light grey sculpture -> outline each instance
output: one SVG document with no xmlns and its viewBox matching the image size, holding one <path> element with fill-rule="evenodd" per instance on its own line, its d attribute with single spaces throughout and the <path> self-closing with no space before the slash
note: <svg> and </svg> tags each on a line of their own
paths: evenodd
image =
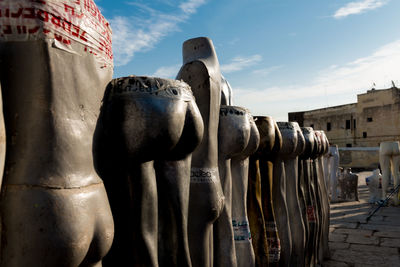
<svg viewBox="0 0 400 267">
<path fill-rule="evenodd" d="M 214 240 L 213 238 L 214 250 L 214 266 L 237 266 L 234 235 L 234 229 L 232 225 L 232 183 L 231 160 L 233 156 L 242 152 L 247 147 L 250 136 L 250 122 L 245 109 L 239 107 L 227 106 L 221 106 L 220 113 L 218 137 L 219 167 L 219 173 L 225 199 L 225 204 L 221 214 L 218 219 L 214 222 L 213 228 Z"/>
<path fill-rule="evenodd" d="M 92 148 L 92 140 L 101 101 L 106 85 L 112 77 L 112 61 L 105 64 L 97 61 L 105 55 L 85 52 L 86 44 L 70 39 L 69 51 L 60 49 L 51 27 L 46 35 L 43 31 L 43 22 L 38 19 L 29 19 L 29 26 L 26 30 L 25 39 L 21 40 L 15 35 L 0 36 L 0 56 L 1 66 L 0 77 L 5 127 L 7 134 L 7 152 L 4 175 L 1 199 L 2 240 L 1 247 L 1 266 L 41 266 L 45 267 L 62 266 L 101 266 L 101 260 L 107 253 L 113 240 L 114 226 L 106 192 L 102 181 L 97 174 L 93 165 Z M 32 10 L 44 1 L 2 1 L 2 6 L 13 7 L 22 4 L 25 10 Z M 84 25 L 95 18 L 83 9 L 78 13 L 80 22 Z M 0 125 L 0 145 L 1 149 L 0 164 L 4 161 L 4 128 Z M 111 28 L 103 27 L 103 36 L 111 36 Z M 94 42 L 100 33 L 91 28 Z M 17 24 L 9 25 L 9 30 L 17 31 Z M 54 5 L 54 1 L 46 1 L 49 8 Z M 95 19 L 104 19 L 98 12 Z M 36 29 L 28 32 L 27 29 Z M 60 34 L 62 38 L 67 36 Z"/>
<path fill-rule="evenodd" d="M 193 154 L 191 168 L 191 176 L 188 225 L 189 243 L 190 252 L 193 266 L 197 266 L 206 267 L 212 265 L 212 225 L 216 219 L 220 216 L 224 203 L 224 198 L 218 171 L 218 130 L 221 95 L 221 77 L 218 60 L 212 42 L 209 38 L 201 37 L 185 41 L 183 45 L 183 64 L 176 78 L 187 82 L 191 87 L 204 122 L 204 135 L 201 143 Z"/>
<path fill-rule="evenodd" d="M 238 155 L 232 158 L 231 162 L 232 174 L 232 221 L 235 237 L 235 247 L 238 267 L 251 267 L 255 265 L 255 256 L 251 238 L 251 232 L 249 226 L 249 222 L 247 214 L 247 200 L 248 184 L 249 162 L 249 156 L 253 154 L 257 150 L 260 140 L 260 136 L 256 126 L 252 117 L 247 110 L 245 112 L 250 124 L 250 134 L 249 141 L 245 149 Z"/>
<path fill-rule="evenodd" d="M 279 181 L 274 181 L 273 172 L 273 163 L 282 146 L 282 136 L 276 123 L 270 116 L 256 116 L 256 124 L 260 134 L 260 144 L 256 154 L 252 156 L 259 158 L 259 165 L 261 181 L 261 194 L 262 210 L 265 223 L 265 227 L 267 239 L 268 251 L 268 266 L 278 266 L 280 259 L 281 249 L 279 236 L 275 218 L 276 216 L 273 207 L 273 194 L 272 190 L 274 182 L 279 184 Z"/>
<path fill-rule="evenodd" d="M 386 194 L 390 180 L 390 177 L 392 174 L 394 183 L 394 189 L 398 186 L 400 182 L 399 170 L 400 164 L 400 146 L 399 141 L 390 141 L 386 142 L 380 142 L 379 156 L 380 164 L 382 172 L 382 187 L 381 200 L 384 200 L 386 198 Z M 399 194 L 393 197 L 394 202 L 395 206 L 400 204 Z"/>
<path fill-rule="evenodd" d="M 304 266 L 305 243 L 305 227 L 303 222 L 299 200 L 298 185 L 298 157 L 303 151 L 305 147 L 305 141 L 297 122 L 277 122 L 282 135 L 283 143 L 283 149 L 285 148 L 289 151 L 293 151 L 293 152 L 282 157 L 285 168 L 286 190 L 286 199 L 288 210 L 290 228 L 292 245 L 292 252 L 290 260 L 290 267 L 299 264 L 299 266 Z"/>
<path fill-rule="evenodd" d="M 221 75 L 221 105 L 225 105 L 232 106 L 233 104 L 232 97 L 233 99 L 233 94 L 231 86 L 224 76 Z"/>
<path fill-rule="evenodd" d="M 339 163 L 340 157 L 338 147 L 337 145 L 331 145 L 329 148 L 329 156 L 330 154 L 329 161 L 329 166 L 330 174 L 329 185 L 331 196 L 331 201 L 334 202 L 338 200 L 338 185 L 339 167 Z"/>
<path fill-rule="evenodd" d="M 112 80 L 107 88 L 96 130 L 94 148 L 96 159 L 96 167 L 104 181 L 109 198 L 115 222 L 115 238 L 111 249 L 104 261 L 104 266 L 168 266 L 172 265 L 191 266 L 187 236 L 187 226 L 190 168 L 190 154 L 201 141 L 203 130 L 202 120 L 189 86 L 184 82 L 159 78 L 131 76 Z M 162 249 L 158 254 L 158 244 Z"/>
<path fill-rule="evenodd" d="M 381 182 L 382 180 L 382 176 L 380 173 L 379 169 L 374 169 L 372 175 L 371 175 L 365 178 L 366 185 L 368 186 L 370 198 L 369 196 L 369 203 L 373 204 L 380 200 L 381 194 L 381 190 L 382 186 Z"/>
</svg>

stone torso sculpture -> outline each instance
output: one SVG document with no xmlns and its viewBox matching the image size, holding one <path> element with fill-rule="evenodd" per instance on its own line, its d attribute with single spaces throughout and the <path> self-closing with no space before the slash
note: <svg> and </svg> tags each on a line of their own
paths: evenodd
<svg viewBox="0 0 400 267">
<path fill-rule="evenodd" d="M 319 150 L 318 157 L 314 161 L 315 174 L 317 179 L 317 185 L 319 193 L 320 209 L 320 214 L 319 212 L 320 219 L 319 238 L 319 242 L 317 243 L 318 249 L 318 260 L 322 263 L 324 259 L 329 258 L 329 245 L 328 247 L 329 223 L 330 223 L 329 216 L 330 210 L 329 205 L 328 192 L 326 188 L 326 183 L 325 174 L 323 166 L 323 162 L 322 158 L 328 151 L 329 143 L 324 132 L 322 131 L 315 131 L 316 137 L 318 141 Z"/>
<path fill-rule="evenodd" d="M 305 141 L 305 148 L 303 152 L 299 157 L 299 178 L 300 185 L 299 190 L 303 192 L 304 202 L 304 207 L 302 211 L 303 220 L 305 224 L 306 230 L 306 243 L 305 266 L 315 266 L 315 261 L 316 257 L 315 250 L 316 243 L 317 225 L 317 220 L 315 210 L 315 201 L 316 201 L 312 178 L 312 167 L 311 158 L 315 150 L 314 137 L 314 130 L 310 127 L 303 127 L 301 128 Z"/>
<path fill-rule="evenodd" d="M 183 45 L 183 64 L 176 78 L 187 82 L 191 87 L 204 122 L 204 135 L 201 143 L 193 154 L 191 168 L 191 176 L 188 226 L 189 244 L 191 257 L 193 266 L 197 266 L 206 267 L 212 265 L 212 223 L 220 216 L 224 203 L 224 198 L 218 172 L 218 130 L 221 94 L 220 87 L 221 77 L 218 60 L 211 40 L 207 38 L 201 37 L 185 41 Z"/>
<path fill-rule="evenodd" d="M 277 122 L 282 135 L 283 143 L 282 147 L 289 151 L 294 151 L 282 158 L 284 163 L 285 168 L 286 190 L 286 199 L 289 212 L 289 221 L 291 233 L 292 249 L 292 253 L 290 261 L 290 266 L 293 266 L 297 264 L 300 266 L 304 266 L 305 240 L 305 227 L 303 222 L 299 200 L 298 183 L 298 156 L 303 152 L 305 145 L 305 141 L 299 126 L 296 122 L 282 123 L 284 122 Z"/>
<path fill-rule="evenodd" d="M 246 110 L 246 116 L 250 123 L 250 134 L 249 141 L 245 149 L 240 154 L 233 157 L 231 161 L 232 175 L 232 222 L 235 238 L 235 247 L 238 267 L 243 266 L 248 266 L 250 267 L 255 265 L 255 256 L 251 240 L 251 231 L 249 225 L 249 220 L 247 214 L 247 202 L 248 184 L 249 162 L 249 156 L 253 154 L 256 151 L 259 144 L 260 138 L 257 128 L 251 115 Z"/>
<path fill-rule="evenodd" d="M 221 214 L 218 219 L 214 222 L 213 228 L 214 240 L 214 266 L 237 266 L 236 261 L 236 254 L 234 240 L 234 229 L 232 226 L 232 185 L 231 158 L 235 155 L 240 153 L 247 147 L 250 136 L 250 122 L 248 119 L 246 110 L 239 107 L 227 106 L 221 106 L 220 113 L 218 138 L 219 162 L 219 173 L 225 199 L 225 204 Z"/>
<path fill-rule="evenodd" d="M 374 169 L 372 175 L 365 178 L 366 185 L 368 186 L 369 192 L 370 194 L 369 203 L 373 204 L 374 203 L 380 200 L 381 196 L 382 182 L 382 176 L 380 173 L 379 169 Z"/>
<path fill-rule="evenodd" d="M 112 80 L 106 90 L 94 140 L 95 144 L 96 167 L 104 181 L 110 201 L 115 223 L 115 236 L 112 248 L 104 261 L 105 266 L 125 265 L 136 266 L 153 266 L 173 264 L 181 266 L 191 266 L 186 231 L 187 223 L 190 168 L 190 154 L 201 141 L 203 129 L 202 121 L 189 86 L 183 82 L 158 78 L 132 76 Z M 162 251 L 158 254 L 158 243 L 172 255 Z"/>
<path fill-rule="evenodd" d="M 336 145 L 331 145 L 329 148 L 329 154 L 332 156 L 329 158 L 330 174 L 330 183 L 329 183 L 331 195 L 331 201 L 337 201 L 338 185 L 339 162 L 339 153 L 338 146 Z"/>
<path fill-rule="evenodd" d="M 273 207 L 273 201 L 272 190 L 274 181 L 273 178 L 273 162 L 282 146 L 282 136 L 276 123 L 270 116 L 258 116 L 256 119 L 256 124 L 260 133 L 260 145 L 256 155 L 254 156 L 259 158 L 259 165 L 261 181 L 261 197 L 263 216 L 264 216 L 268 247 L 268 266 L 278 266 L 280 258 L 280 242 L 275 217 L 275 213 Z"/>
<path fill-rule="evenodd" d="M 350 199 L 354 198 L 354 200 L 358 201 L 358 175 L 351 172 L 351 168 L 346 168 L 343 175 L 341 181 L 340 179 L 341 198 L 343 200 Z"/>
<path fill-rule="evenodd" d="M 399 185 L 400 181 L 399 173 L 400 161 L 400 148 L 399 141 L 391 141 L 387 142 L 380 142 L 379 156 L 380 164 L 382 171 L 382 183 L 381 200 L 384 200 L 386 197 L 386 192 L 387 192 L 391 174 L 392 174 L 395 188 Z M 400 204 L 399 195 L 395 195 L 397 196 L 393 197 L 395 206 Z"/>
<path fill-rule="evenodd" d="M 31 1 L 13 0 L 0 2 L 1 10 L 9 10 L 11 16 L 4 16 L 0 18 L 3 33 L 0 38 L 0 48 L 1 70 L 0 75 L 5 125 L 7 133 L 7 153 L 1 201 L 1 215 L 2 223 L 1 266 L 100 266 L 102 258 L 109 250 L 113 237 L 113 221 L 105 190 L 101 180 L 94 169 L 92 155 L 92 140 L 101 99 L 105 88 L 112 76 L 111 31 L 106 21 L 102 16 L 93 1 L 87 1 L 91 7 L 75 1 L 62 1 L 77 12 L 73 14 L 59 5 L 61 1 Z M 79 29 L 78 37 L 62 28 L 59 32 L 51 22 L 52 18 L 65 25 Z M 89 31 L 93 34 L 90 43 L 86 38 Z"/>
</svg>

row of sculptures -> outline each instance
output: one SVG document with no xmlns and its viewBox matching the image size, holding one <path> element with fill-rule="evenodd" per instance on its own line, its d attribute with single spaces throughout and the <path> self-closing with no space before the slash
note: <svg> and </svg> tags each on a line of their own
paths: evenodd
<svg viewBox="0 0 400 267">
<path fill-rule="evenodd" d="M 315 266 L 329 256 L 328 240 L 329 224 L 329 189 L 324 168 L 324 155 L 328 154 L 329 144 L 324 132 L 301 127 L 295 122 L 275 122 L 270 116 L 252 117 L 247 108 L 232 106 L 232 89 L 221 75 L 217 56 L 211 40 L 203 37 L 187 40 L 183 45 L 183 64 L 175 80 L 134 76 L 112 79 L 112 65 L 98 63 L 104 48 L 96 50 L 88 35 L 69 40 L 61 33 L 60 18 L 56 14 L 61 2 L 68 5 L 59 12 L 77 21 L 89 20 L 96 23 L 81 23 L 80 27 L 91 27 L 93 36 L 103 38 L 107 24 L 92 0 L 35 1 L 21 0 L 11 2 L 7 0 L 0 4 L 8 4 L 8 13 L 0 21 L 9 30 L 0 35 L 0 73 L 1 91 L 0 142 L 1 184 L 0 213 L 1 224 L 0 267 L 45 266 L 269 266 Z M 29 21 L 29 32 L 17 23 Z M 37 12 L 37 17 L 26 17 L 27 12 Z"/>
</svg>

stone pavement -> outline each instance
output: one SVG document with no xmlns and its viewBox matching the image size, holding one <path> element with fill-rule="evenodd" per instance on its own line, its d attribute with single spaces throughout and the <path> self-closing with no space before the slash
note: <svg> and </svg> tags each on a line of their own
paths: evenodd
<svg viewBox="0 0 400 267">
<path fill-rule="evenodd" d="M 359 202 L 355 201 L 349 201 L 331 204 L 330 233 L 329 240 L 331 256 L 329 261 L 324 262 L 323 267 L 369 267 L 400 266 L 400 207 L 388 206 L 390 207 L 383 207 L 372 217 L 368 223 L 365 221 L 370 212 L 379 206 L 368 204 L 369 193 L 365 182 L 365 178 L 373 173 L 371 172 L 360 172 L 359 175 Z"/>
</svg>

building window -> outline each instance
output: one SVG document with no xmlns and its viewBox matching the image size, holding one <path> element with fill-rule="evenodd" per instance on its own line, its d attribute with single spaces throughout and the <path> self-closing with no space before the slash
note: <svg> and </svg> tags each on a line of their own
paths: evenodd
<svg viewBox="0 0 400 267">
<path fill-rule="evenodd" d="M 372 117 L 368 117 L 367 120 L 367 122 L 372 122 L 373 121 Z"/>
<path fill-rule="evenodd" d="M 353 122 L 353 129 L 356 129 L 356 119 L 354 119 Z"/>
<path fill-rule="evenodd" d="M 346 120 L 346 129 L 351 129 L 351 121 L 350 120 Z"/>
<path fill-rule="evenodd" d="M 367 138 L 367 132 L 363 132 L 363 138 Z"/>
<path fill-rule="evenodd" d="M 346 144 L 346 147 L 352 147 L 352 144 Z"/>
<path fill-rule="evenodd" d="M 314 124 L 311 124 L 310 127 L 313 128 L 314 128 Z"/>
<path fill-rule="evenodd" d="M 327 124 L 327 131 L 331 131 L 331 124 L 329 121 Z"/>
</svg>

